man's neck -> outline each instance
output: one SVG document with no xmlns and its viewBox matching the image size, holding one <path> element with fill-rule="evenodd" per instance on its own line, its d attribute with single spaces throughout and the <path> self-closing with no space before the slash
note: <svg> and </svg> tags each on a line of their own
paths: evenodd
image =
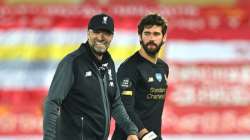
<svg viewBox="0 0 250 140">
<path fill-rule="evenodd" d="M 142 47 L 139 51 L 139 54 L 144 58 L 154 64 L 156 64 L 158 57 L 158 52 L 155 56 L 151 56 L 147 54 L 143 48 Z"/>
<path fill-rule="evenodd" d="M 98 55 L 92 52 L 97 59 L 97 60 L 102 61 L 103 55 Z"/>
<path fill-rule="evenodd" d="M 90 52 L 97 60 L 101 62 L 103 57 L 103 54 L 97 54 L 91 47 L 88 41 L 87 43 L 87 47 Z"/>
</svg>

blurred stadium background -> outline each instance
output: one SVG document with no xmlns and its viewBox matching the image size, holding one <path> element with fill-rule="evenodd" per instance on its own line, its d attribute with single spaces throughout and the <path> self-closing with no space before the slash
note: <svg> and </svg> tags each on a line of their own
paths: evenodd
<svg viewBox="0 0 250 140">
<path fill-rule="evenodd" d="M 59 60 L 68 53 L 78 47 L 80 43 L 86 40 L 86 29 L 89 18 L 93 15 L 103 11 L 108 13 L 114 17 L 116 30 L 112 47 L 109 49 L 118 67 L 120 63 L 139 48 L 137 33 L 137 23 L 144 14 L 151 12 L 158 12 L 168 20 L 169 27 L 167 44 L 161 52 L 161 57 L 170 65 L 169 88 L 167 93 L 163 119 L 163 128 L 164 140 L 223 140 L 250 140 L 250 0 L 140 0 L 136 1 L 122 0 L 0 0 L 0 140 L 42 140 L 42 118 L 43 108 L 42 104 Z"/>
</svg>

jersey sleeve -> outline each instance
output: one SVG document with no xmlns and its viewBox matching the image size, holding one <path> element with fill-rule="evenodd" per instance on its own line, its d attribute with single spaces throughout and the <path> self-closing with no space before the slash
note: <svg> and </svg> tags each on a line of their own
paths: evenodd
<svg viewBox="0 0 250 140">
<path fill-rule="evenodd" d="M 144 128 L 144 126 L 139 116 L 136 112 L 134 108 L 135 104 L 135 96 L 136 94 L 135 89 L 137 81 L 137 74 L 135 68 L 129 67 L 126 65 L 121 65 L 118 70 L 117 75 L 118 82 L 120 90 L 121 95 L 121 99 L 130 118 L 136 125 L 138 127 L 139 131 L 143 128 Z"/>
<path fill-rule="evenodd" d="M 44 110 L 43 129 L 44 133 L 43 136 L 43 140 L 54 140 L 56 136 L 56 123 L 59 113 L 59 109 L 62 102 L 68 93 L 73 83 L 74 78 L 72 68 L 72 63 L 64 61 L 62 61 L 58 66 L 51 84 L 48 95 L 44 103 Z"/>
<path fill-rule="evenodd" d="M 113 76 L 115 83 L 115 94 L 112 99 L 111 104 L 112 117 L 115 119 L 116 123 L 120 125 L 123 129 L 127 135 L 137 135 L 138 131 L 138 129 L 135 124 L 131 121 L 127 113 L 121 100 L 119 87 L 117 83 L 117 76 L 115 70 L 115 65 L 112 63 L 113 64 L 112 71 L 114 78 Z"/>
<path fill-rule="evenodd" d="M 112 107 L 112 117 L 115 119 L 116 123 L 120 125 L 123 129 L 127 135 L 137 135 L 138 131 L 138 129 L 135 124 L 131 121 L 127 113 L 121 100 L 119 91 L 118 88 L 116 94 L 117 96 L 115 98 L 115 102 L 113 102 Z"/>
</svg>

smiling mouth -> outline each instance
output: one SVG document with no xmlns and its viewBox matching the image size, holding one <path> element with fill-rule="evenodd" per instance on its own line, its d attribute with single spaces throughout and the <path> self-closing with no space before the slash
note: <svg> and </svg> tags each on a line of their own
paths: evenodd
<svg viewBox="0 0 250 140">
<path fill-rule="evenodd" d="M 96 48 L 105 49 L 107 47 L 103 44 L 96 44 L 96 46 L 95 44 Z"/>
<path fill-rule="evenodd" d="M 157 47 L 155 44 L 148 44 L 147 46 L 148 48 L 152 48 L 153 49 Z"/>
<path fill-rule="evenodd" d="M 96 42 L 95 44 L 99 46 L 105 46 L 105 43 L 101 42 Z"/>
</svg>

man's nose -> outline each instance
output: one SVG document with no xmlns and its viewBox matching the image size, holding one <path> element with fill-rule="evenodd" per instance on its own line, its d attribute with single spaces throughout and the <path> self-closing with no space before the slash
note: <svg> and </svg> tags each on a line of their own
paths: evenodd
<svg viewBox="0 0 250 140">
<path fill-rule="evenodd" d="M 154 41 L 155 40 L 155 36 L 152 34 L 150 35 L 149 36 L 149 41 Z"/>
<path fill-rule="evenodd" d="M 104 33 L 100 33 L 97 35 L 97 39 L 100 41 L 104 40 L 105 38 Z"/>
<path fill-rule="evenodd" d="M 155 44 L 154 40 L 152 38 L 151 40 L 150 38 L 149 43 L 154 43 Z"/>
</svg>

